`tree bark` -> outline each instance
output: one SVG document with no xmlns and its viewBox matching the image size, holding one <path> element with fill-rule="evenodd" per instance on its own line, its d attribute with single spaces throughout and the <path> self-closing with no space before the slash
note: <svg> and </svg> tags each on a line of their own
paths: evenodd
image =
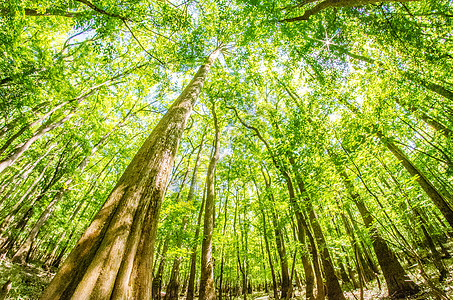
<svg viewBox="0 0 453 300">
<path fill-rule="evenodd" d="M 151 299 L 152 276 L 151 272 L 155 238 L 160 208 L 167 185 L 168 177 L 188 118 L 197 99 L 210 68 L 222 48 L 218 48 L 209 56 L 188 85 L 159 122 L 124 172 L 105 203 L 42 295 L 40 299 L 125 299 Z"/>
</svg>

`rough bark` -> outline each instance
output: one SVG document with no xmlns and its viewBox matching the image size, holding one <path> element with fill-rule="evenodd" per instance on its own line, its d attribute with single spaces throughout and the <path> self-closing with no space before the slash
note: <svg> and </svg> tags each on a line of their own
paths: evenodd
<svg viewBox="0 0 453 300">
<path fill-rule="evenodd" d="M 208 71 L 222 49 L 218 48 L 209 56 L 188 85 L 159 122 L 131 162 L 98 213 L 43 294 L 40 299 L 130 299 L 150 299 L 152 282 L 152 262 L 158 218 L 161 205 L 178 146 L 187 120 L 200 93 Z"/>
</svg>

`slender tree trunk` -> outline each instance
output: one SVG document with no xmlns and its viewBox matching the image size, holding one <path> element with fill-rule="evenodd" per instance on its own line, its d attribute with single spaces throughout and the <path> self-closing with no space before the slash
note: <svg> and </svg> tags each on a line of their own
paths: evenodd
<svg viewBox="0 0 453 300">
<path fill-rule="evenodd" d="M 19 121 L 24 117 L 21 115 L 19 116 L 18 116 L 7 124 L 6 124 L 1 128 L 0 129 L 0 138 L 7 132 L 12 129 L 16 127 L 17 123 L 21 122 Z M 31 109 L 31 112 L 35 113 L 39 113 L 44 107 L 48 106 L 50 102 L 48 101 L 46 101 L 37 105 Z"/>
<path fill-rule="evenodd" d="M 40 182 L 44 175 L 52 160 L 49 160 L 49 161 L 35 180 L 29 187 L 25 193 L 22 196 L 14 205 L 10 210 L 9 214 L 7 215 L 0 225 L 0 234 L 2 234 L 7 227 L 11 224 L 22 206 L 23 202 L 31 196 L 36 188 L 38 183 Z"/>
<path fill-rule="evenodd" d="M 453 229 L 453 211 L 448 203 L 453 203 L 453 199 L 449 196 L 447 197 L 438 192 L 434 186 L 428 179 L 409 159 L 400 148 L 396 146 L 394 142 L 383 134 L 381 131 L 377 131 L 376 135 L 381 141 L 392 153 L 402 164 L 411 176 L 413 176 L 420 186 L 425 192 L 432 201 L 438 208 Z M 347 102 L 343 103 L 355 114 L 360 117 L 362 113 L 356 108 Z"/>
<path fill-rule="evenodd" d="M 57 202 L 60 201 L 63 194 L 62 190 L 59 190 L 52 200 L 47 206 L 45 210 L 42 213 L 25 240 L 19 248 L 13 257 L 12 261 L 20 264 L 24 264 L 33 243 L 41 228 L 50 216 Z"/>
<path fill-rule="evenodd" d="M 418 286 L 412 281 L 406 273 L 393 252 L 387 244 L 385 240 L 381 237 L 374 225 L 373 217 L 368 210 L 365 204 L 358 193 L 356 192 L 351 180 L 347 175 L 345 170 L 334 161 L 348 193 L 358 209 L 365 225 L 369 231 L 375 253 L 387 284 L 388 292 L 391 297 L 402 297 L 417 293 L 419 290 Z"/>
<path fill-rule="evenodd" d="M 434 186 L 426 177 L 407 157 L 402 150 L 397 147 L 391 140 L 385 137 L 382 133 L 378 132 L 378 136 L 383 143 L 402 164 L 404 167 L 415 179 L 428 196 L 438 208 L 453 229 L 453 211 L 448 203 L 453 203 L 453 199 L 449 199 L 438 192 Z"/>
<path fill-rule="evenodd" d="M 418 84 L 431 91 L 450 100 L 451 101 L 453 101 L 453 92 L 449 90 L 448 90 L 441 86 L 437 84 L 430 82 L 419 77 L 414 74 L 407 72 L 403 72 L 402 75 L 411 81 Z"/>
<path fill-rule="evenodd" d="M 345 298 L 337 277 L 335 273 L 335 269 L 333 265 L 323 232 L 319 223 L 316 215 L 310 198 L 306 189 L 302 178 L 297 170 L 295 170 L 297 184 L 299 188 L 300 193 L 308 210 L 310 222 L 312 226 L 315 237 L 318 245 L 324 272 L 326 279 L 327 297 L 330 299 L 345 299 Z M 295 161 L 292 155 L 289 155 L 289 159 L 291 166 L 295 169 L 296 167 Z"/>
<path fill-rule="evenodd" d="M 190 268 L 189 283 L 188 281 L 187 295 L 186 299 L 189 300 L 194 300 L 195 288 L 196 267 L 197 257 L 197 252 L 198 242 L 201 224 L 202 219 L 203 215 L 205 200 L 206 186 L 205 184 L 205 189 L 203 193 L 202 203 L 201 204 L 197 220 L 197 224 L 194 239 L 191 255 Z"/>
<path fill-rule="evenodd" d="M 203 237 L 201 257 L 201 262 L 200 293 L 199 300 L 215 300 L 216 297 L 215 286 L 213 271 L 214 265 L 213 266 L 212 247 L 212 237 L 214 226 L 215 203 L 214 200 L 214 188 L 215 168 L 220 156 L 220 132 L 215 109 L 215 104 L 213 103 L 212 113 L 213 115 L 215 130 L 215 139 L 214 146 L 215 148 L 208 169 L 206 183 L 207 189 L 205 209 Z"/>
<path fill-rule="evenodd" d="M 219 300 L 222 300 L 222 297 L 224 292 L 223 281 L 225 257 L 225 244 L 222 240 L 221 257 L 221 266 L 219 282 Z M 228 208 L 228 201 L 230 190 L 230 185 L 229 176 L 230 170 L 229 168 L 227 177 L 228 182 L 225 200 L 224 203 L 224 222 L 222 234 L 225 236 L 226 232 L 228 216 L 227 214 Z"/>
<path fill-rule="evenodd" d="M 40 138 L 46 133 L 52 130 L 57 127 L 58 127 L 72 117 L 75 112 L 75 107 L 69 113 L 59 120 L 46 126 L 44 126 L 37 130 L 30 139 L 29 139 L 24 143 L 15 148 L 7 157 L 0 161 L 0 174 L 8 167 L 12 165 L 34 142 Z"/>
<path fill-rule="evenodd" d="M 281 274 L 282 278 L 281 283 L 281 299 L 286 299 L 287 295 L 291 293 L 292 284 L 290 281 L 290 277 L 288 264 L 288 260 L 284 243 L 283 236 L 280 223 L 272 206 L 271 212 L 273 223 L 275 236 L 275 240 L 277 248 L 278 253 L 280 258 Z"/>
<path fill-rule="evenodd" d="M 174 258 L 173 264 L 170 277 L 166 290 L 165 300 L 177 300 L 179 296 L 179 278 L 180 266 L 182 258 L 183 257 L 179 256 Z M 201 154 L 205 137 L 205 135 L 203 135 L 202 141 L 201 141 L 197 155 L 195 166 L 193 171 L 189 193 L 187 197 L 186 203 L 191 203 L 196 185 L 197 174 L 201 158 Z M 184 215 L 181 226 L 180 231 L 176 239 L 177 243 L 177 246 L 180 250 L 182 247 L 182 237 L 186 229 L 188 217 Z M 182 190 L 182 185 L 180 190 Z"/>
<path fill-rule="evenodd" d="M 17 138 L 23 134 L 26 130 L 40 123 L 50 116 L 53 113 L 65 105 L 71 102 L 71 100 L 62 103 L 56 106 L 47 112 L 47 113 L 37 120 L 31 123 L 25 125 L 15 134 L 10 137 L 0 149 L 0 155 L 4 153 L 7 149 L 15 140 Z"/>
<path fill-rule="evenodd" d="M 150 299 L 152 282 L 152 262 L 159 211 L 167 184 L 168 178 L 186 122 L 200 93 L 208 71 L 216 59 L 221 49 L 219 48 L 211 54 L 182 93 L 159 122 L 127 168 L 105 203 L 42 295 L 40 299 L 119 299 Z"/>
<path fill-rule="evenodd" d="M 414 114 L 417 117 L 422 120 L 427 124 L 437 131 L 444 135 L 447 138 L 452 138 L 453 136 L 453 130 L 450 129 L 445 126 L 438 121 L 416 107 L 411 105 L 407 103 L 403 103 L 397 96 L 395 100 L 400 106 L 404 107 Z"/>
<path fill-rule="evenodd" d="M 266 217 L 263 206 L 261 202 L 261 199 L 257 188 L 258 197 L 259 201 L 259 205 L 262 217 L 263 227 L 263 233 L 269 264 L 271 271 L 272 281 L 273 285 L 274 299 L 278 299 L 278 289 L 276 280 L 275 273 L 272 261 L 272 256 L 270 250 L 269 242 L 268 239 L 268 235 Z"/>
</svg>

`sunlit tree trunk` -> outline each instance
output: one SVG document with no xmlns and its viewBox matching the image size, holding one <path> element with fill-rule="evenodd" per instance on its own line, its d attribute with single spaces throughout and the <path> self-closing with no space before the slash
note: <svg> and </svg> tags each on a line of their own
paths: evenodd
<svg viewBox="0 0 453 300">
<path fill-rule="evenodd" d="M 186 122 L 200 93 L 208 71 L 222 49 L 218 48 L 209 56 L 188 85 L 159 122 L 131 162 L 98 213 L 43 294 L 40 299 L 138 299 L 151 299 L 153 251 L 159 213 L 169 175 Z"/>
<path fill-rule="evenodd" d="M 286 252 L 283 236 L 281 229 L 281 225 L 272 206 L 271 208 L 271 212 L 273 223 L 275 236 L 275 240 L 277 248 L 278 253 L 280 258 L 281 276 L 281 299 L 286 299 L 287 295 L 291 293 L 292 284 L 290 281 L 290 277 L 288 263 L 288 258 Z"/>
<path fill-rule="evenodd" d="M 402 164 L 404 168 L 408 171 L 410 175 L 414 177 L 421 187 L 432 201 L 437 207 L 443 215 L 452 228 L 453 226 L 453 211 L 448 203 L 453 203 L 452 199 L 447 199 L 447 197 L 439 193 L 432 183 L 426 177 L 407 157 L 402 150 L 397 147 L 393 142 L 382 134 L 383 133 L 378 132 L 377 134 L 380 139 L 384 144 L 392 153 Z"/>
<path fill-rule="evenodd" d="M 32 137 L 22 144 L 16 147 L 7 157 L 0 161 L 0 173 L 2 173 L 5 169 L 13 164 L 32 144 L 39 139 L 46 133 L 52 130 L 61 125 L 72 117 L 75 113 L 75 109 L 70 110 L 64 117 L 53 123 L 43 126 L 33 133 Z"/>
<path fill-rule="evenodd" d="M 272 280 L 274 297 L 276 299 L 278 299 L 278 289 L 275 274 L 274 268 L 272 260 L 268 238 L 267 224 L 266 219 L 266 215 L 264 211 L 264 206 L 261 201 L 263 201 L 262 200 L 259 193 L 258 194 L 258 189 L 257 187 L 257 191 L 259 202 L 259 206 L 262 217 L 263 229 L 263 233 L 266 250 L 271 271 Z M 266 183 L 267 185 L 267 180 Z"/>
</svg>

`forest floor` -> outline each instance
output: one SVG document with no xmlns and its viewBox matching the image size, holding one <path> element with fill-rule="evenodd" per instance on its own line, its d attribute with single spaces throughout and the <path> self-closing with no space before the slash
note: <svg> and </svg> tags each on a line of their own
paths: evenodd
<svg viewBox="0 0 453 300">
<path fill-rule="evenodd" d="M 42 292 L 55 274 L 36 266 L 32 264 L 22 265 L 15 264 L 6 259 L 0 260 L 0 288 L 9 279 L 13 282 L 7 299 L 22 300 L 31 300 L 38 299 Z M 453 300 L 453 258 L 444 261 L 447 266 L 449 266 L 450 275 L 440 284 L 437 280 L 438 275 L 432 266 L 425 267 L 427 274 L 431 280 L 448 298 L 443 298 Z M 417 267 L 413 266 L 410 270 L 411 276 L 421 288 L 421 291 L 416 295 L 406 298 L 406 300 L 428 300 L 436 298 L 426 282 L 420 274 Z M 386 292 L 384 280 L 381 275 L 380 281 L 383 288 L 380 290 L 376 280 L 368 283 L 363 292 L 365 300 L 385 300 L 389 299 Z M 263 292 L 258 292 L 248 296 L 248 299 L 255 300 L 262 300 L 273 299 Z M 347 299 L 356 300 L 360 299 L 360 289 L 344 292 Z M 297 292 L 294 299 L 305 299 L 304 294 Z"/>
<path fill-rule="evenodd" d="M 45 288 L 49 283 L 54 274 L 34 265 L 29 264 L 25 265 L 21 265 L 13 263 L 6 259 L 2 259 L 0 262 L 0 289 L 8 279 L 12 281 L 11 289 L 6 299 L 25 300 L 34 300 L 39 298 Z"/>
</svg>

